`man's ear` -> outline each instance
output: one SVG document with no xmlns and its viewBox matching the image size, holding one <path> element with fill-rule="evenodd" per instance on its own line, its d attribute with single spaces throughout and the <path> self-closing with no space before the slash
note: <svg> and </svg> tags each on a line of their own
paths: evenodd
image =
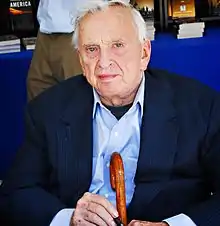
<svg viewBox="0 0 220 226">
<path fill-rule="evenodd" d="M 149 39 L 146 39 L 142 45 L 142 50 L 141 65 L 141 71 L 142 71 L 146 70 L 150 60 L 151 52 L 151 43 Z"/>
</svg>

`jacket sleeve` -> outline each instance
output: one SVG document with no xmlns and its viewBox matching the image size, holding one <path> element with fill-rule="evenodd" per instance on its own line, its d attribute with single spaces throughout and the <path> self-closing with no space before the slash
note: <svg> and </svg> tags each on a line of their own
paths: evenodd
<svg viewBox="0 0 220 226">
<path fill-rule="evenodd" d="M 13 164 L 8 174 L 3 182 L 0 192 L 1 213 L 7 221 L 10 221 L 10 225 L 21 225 L 44 226 L 48 226 L 54 217 L 61 209 L 65 208 L 65 205 L 56 197 L 50 192 L 49 185 L 49 180 L 50 168 L 46 143 L 45 141 L 44 130 L 39 128 L 39 124 L 34 121 L 29 112 L 26 113 L 26 132 L 24 145 L 22 147 L 18 152 L 16 156 Z"/>
<path fill-rule="evenodd" d="M 188 210 L 185 214 L 189 216 L 196 224 L 200 226 L 215 225 L 219 225 L 220 219 L 220 98 L 219 94 L 215 94 L 211 105 L 211 109 L 209 111 L 209 121 L 207 124 L 207 132 L 201 156 L 201 166 L 203 170 L 203 175 L 205 183 L 200 186 L 206 186 L 207 190 L 210 192 L 210 196 L 204 201 Z"/>
</svg>

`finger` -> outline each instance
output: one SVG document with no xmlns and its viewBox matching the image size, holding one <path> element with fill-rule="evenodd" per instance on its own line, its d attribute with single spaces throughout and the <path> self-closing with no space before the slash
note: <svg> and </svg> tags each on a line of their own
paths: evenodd
<svg viewBox="0 0 220 226">
<path fill-rule="evenodd" d="M 78 201 L 76 207 L 74 211 L 71 219 L 71 224 L 72 222 L 71 226 L 85 225 L 85 221 L 86 222 L 83 218 L 84 213 L 86 210 L 87 209 L 83 207 L 87 207 L 87 203 L 85 201 L 84 203 L 82 199 L 79 200 Z"/>
<path fill-rule="evenodd" d="M 83 219 L 92 223 L 96 223 L 97 225 L 110 226 L 115 225 L 114 221 L 112 217 L 103 206 L 99 205 L 101 204 L 94 203 L 85 199 L 86 198 L 81 198 L 77 203 L 76 209 L 75 209 L 74 213 L 74 217 L 78 219 Z M 103 217 L 104 215 L 104 219 Z"/>
<path fill-rule="evenodd" d="M 105 198 L 99 195 L 90 193 L 88 193 L 88 192 L 84 194 L 83 198 L 85 198 L 85 199 L 90 201 L 101 205 L 108 211 L 110 215 L 114 218 L 119 216 L 117 211 L 113 205 Z"/>
<path fill-rule="evenodd" d="M 128 226 L 141 226 L 140 222 L 136 220 L 132 220 L 129 224 Z"/>
<path fill-rule="evenodd" d="M 94 226 L 96 225 L 92 223 L 85 220 L 81 218 L 73 218 L 71 221 L 70 226 Z"/>
<path fill-rule="evenodd" d="M 132 220 L 129 224 L 128 226 L 150 226 L 151 223 L 149 222 L 144 221 Z"/>
<path fill-rule="evenodd" d="M 113 218 L 110 214 L 102 205 L 92 202 L 90 202 L 89 204 L 88 202 L 87 210 L 93 213 L 98 215 L 108 226 L 115 226 L 115 223 Z"/>
<path fill-rule="evenodd" d="M 108 225 L 100 216 L 95 213 L 88 211 L 87 210 L 84 214 L 83 218 L 88 222 L 92 223 L 99 226 L 108 226 Z M 112 226 L 116 226 L 114 225 L 109 225 Z"/>
</svg>

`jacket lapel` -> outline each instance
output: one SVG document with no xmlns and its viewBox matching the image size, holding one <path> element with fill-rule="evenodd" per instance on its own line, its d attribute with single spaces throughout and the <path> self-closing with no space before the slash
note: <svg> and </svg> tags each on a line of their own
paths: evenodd
<svg viewBox="0 0 220 226">
<path fill-rule="evenodd" d="M 140 150 L 137 169 L 135 179 L 136 189 L 131 203 L 128 209 L 131 213 L 134 206 L 140 201 L 141 197 L 144 198 L 145 202 L 149 204 L 161 189 L 161 185 L 155 187 L 155 183 L 164 181 L 169 179 L 170 177 L 176 151 L 177 138 L 178 134 L 178 127 L 176 123 L 176 114 L 174 104 L 174 96 L 170 84 L 160 76 L 159 78 L 153 76 L 146 72 L 145 75 L 146 80 L 145 88 L 144 113 L 142 122 L 141 135 Z M 138 186 L 143 183 L 148 183 L 147 190 L 143 191 Z M 143 197 L 143 192 L 146 193 Z"/>
<path fill-rule="evenodd" d="M 69 103 L 61 118 L 62 126 L 60 130 L 63 135 L 60 136 L 64 139 L 60 142 L 62 145 L 62 151 L 59 156 L 60 170 L 61 177 L 63 181 L 67 186 L 64 186 L 65 191 L 64 191 L 66 202 L 70 201 L 71 205 L 75 205 L 77 201 L 89 188 L 91 182 L 92 174 L 92 157 L 93 139 L 92 135 L 93 129 L 92 122 L 93 100 L 93 94 L 91 86 L 85 81 L 77 87 L 74 88 L 78 90 L 73 93 L 73 98 Z"/>
</svg>

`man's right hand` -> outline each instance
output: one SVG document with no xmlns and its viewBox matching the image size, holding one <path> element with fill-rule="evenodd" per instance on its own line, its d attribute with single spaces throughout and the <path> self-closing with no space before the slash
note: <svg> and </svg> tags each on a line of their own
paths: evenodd
<svg viewBox="0 0 220 226">
<path fill-rule="evenodd" d="M 106 199 L 103 197 L 99 195 L 86 192 L 80 200 L 78 200 L 76 208 L 71 218 L 71 221 L 70 226 L 90 226 L 94 225 L 103 226 L 114 226 L 116 225 L 113 219 L 114 218 L 118 217 L 118 213 L 114 206 Z"/>
</svg>

